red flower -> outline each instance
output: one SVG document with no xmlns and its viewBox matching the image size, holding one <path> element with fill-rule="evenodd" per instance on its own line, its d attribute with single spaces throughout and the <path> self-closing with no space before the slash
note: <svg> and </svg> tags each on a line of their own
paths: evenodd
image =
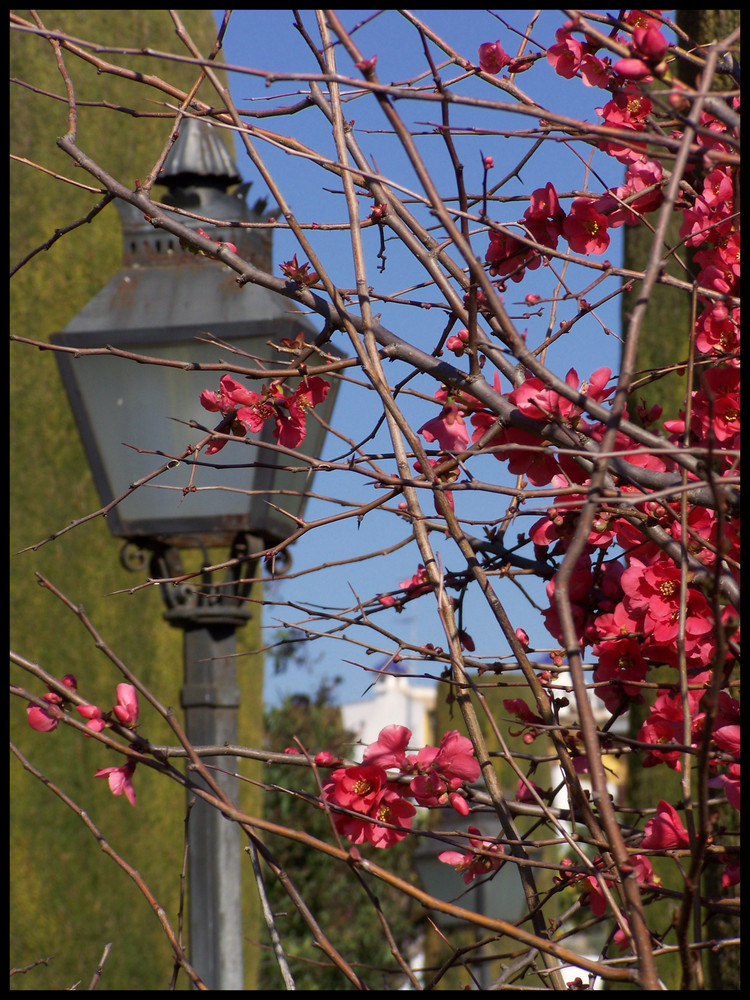
<svg viewBox="0 0 750 1000">
<path fill-rule="evenodd" d="M 483 43 L 479 46 L 479 64 L 481 69 L 485 72 L 495 75 L 501 72 L 504 67 L 511 61 L 509 56 L 504 51 L 499 40 L 493 43 L 489 42 Z"/>
<path fill-rule="evenodd" d="M 557 247 L 558 239 L 562 231 L 562 224 L 565 218 L 565 214 L 560 205 L 556 191 L 552 183 L 548 182 L 544 188 L 539 188 L 532 192 L 530 199 L 530 206 L 524 213 L 524 222 L 536 241 L 553 249 Z"/>
<path fill-rule="evenodd" d="M 569 79 L 574 77 L 580 65 L 583 54 L 583 47 L 581 43 L 572 38 L 563 27 L 556 31 L 556 43 L 547 49 L 547 60 L 557 74 Z"/>
<path fill-rule="evenodd" d="M 393 830 L 380 824 L 386 823 L 408 828 L 416 811 L 415 807 L 403 798 L 397 786 L 389 784 L 385 770 L 372 764 L 339 769 L 333 772 L 323 787 L 325 798 L 329 801 L 361 815 L 357 816 L 334 813 L 334 820 L 337 831 L 355 844 L 367 842 L 378 848 L 384 848 L 403 840 L 408 830 Z"/>
<path fill-rule="evenodd" d="M 288 397 L 279 383 L 272 383 L 259 393 L 247 389 L 227 374 L 221 377 L 219 392 L 207 390 L 201 393 L 200 400 L 202 406 L 212 412 L 220 412 L 226 417 L 236 417 L 231 426 L 232 433 L 243 437 L 247 432 L 256 433 L 261 431 L 266 421 L 272 418 L 275 422 L 274 434 L 281 446 L 296 448 L 305 438 L 307 412 L 325 399 L 330 388 L 329 383 L 316 376 L 306 376 Z M 224 448 L 225 440 L 207 445 L 206 454 L 213 454 Z"/>
<path fill-rule="evenodd" d="M 469 437 L 465 422 L 457 404 L 453 400 L 444 406 L 440 414 L 425 423 L 418 430 L 429 444 L 437 440 L 442 451 L 449 451 L 453 450 L 460 451 L 465 450 L 468 446 Z"/>
<path fill-rule="evenodd" d="M 478 779 L 480 772 L 479 764 L 474 755 L 473 745 L 468 738 L 460 734 L 456 729 L 445 733 L 442 739 L 436 755 L 432 761 L 431 766 L 447 779 L 459 779 L 463 781 L 473 782 Z"/>
<path fill-rule="evenodd" d="M 390 768 L 408 769 L 408 764 L 405 752 L 413 733 L 406 727 L 394 724 L 383 728 L 379 734 L 378 739 L 367 747 L 363 755 L 363 764 L 377 766 L 385 769 Z"/>
<path fill-rule="evenodd" d="M 400 795 L 397 789 L 388 788 L 383 794 L 376 806 L 370 813 L 371 818 L 390 824 L 407 828 L 402 830 L 397 830 L 376 824 L 368 824 L 366 835 L 367 841 L 377 848 L 387 848 L 401 841 L 406 837 L 416 811 L 415 807 Z"/>
<path fill-rule="evenodd" d="M 607 233 L 608 221 L 606 217 L 597 211 L 595 199 L 583 197 L 577 197 L 572 202 L 570 211 L 562 226 L 562 231 L 572 250 L 584 254 L 603 254 L 609 246 L 610 239 Z"/>
<path fill-rule="evenodd" d="M 610 711 L 616 711 L 624 699 L 643 701 L 640 685 L 631 682 L 644 681 L 648 672 L 648 664 L 642 655 L 638 641 L 630 636 L 603 642 L 593 648 L 599 660 L 592 679 L 599 685 L 595 691 Z"/>
<path fill-rule="evenodd" d="M 687 848 L 689 844 L 689 836 L 675 808 L 665 800 L 661 800 L 657 806 L 657 815 L 647 822 L 641 844 L 641 848 L 658 849 L 668 849 Z"/>
<path fill-rule="evenodd" d="M 533 249 L 527 246 L 509 234 L 504 232 L 492 230 L 489 234 L 490 243 L 485 255 L 485 261 L 490 265 L 489 272 L 491 276 L 510 276 L 514 282 L 520 282 L 523 278 L 525 268 L 535 269 L 539 267 L 542 261 L 541 256 Z"/>
<path fill-rule="evenodd" d="M 328 799 L 348 809 L 366 814 L 379 799 L 387 783 L 387 774 L 381 766 L 355 766 L 338 769 L 332 773 L 324 786 L 324 791 Z"/>
<path fill-rule="evenodd" d="M 295 448 L 303 441 L 306 433 L 306 420 L 307 410 L 313 408 L 326 398 L 330 385 L 324 380 L 316 376 L 307 376 L 290 396 L 285 396 L 277 383 L 269 387 L 267 399 L 274 409 L 273 415 L 275 420 L 274 434 L 280 444 L 286 447 Z M 243 420 L 243 411 L 238 411 L 238 417 Z"/>
</svg>

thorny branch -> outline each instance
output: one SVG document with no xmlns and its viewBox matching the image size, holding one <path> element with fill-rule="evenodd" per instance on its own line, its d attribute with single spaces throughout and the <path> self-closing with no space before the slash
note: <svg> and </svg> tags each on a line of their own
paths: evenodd
<svg viewBox="0 0 750 1000">
<path fill-rule="evenodd" d="M 720 74 L 735 77 L 734 35 L 697 49 L 658 11 L 645 19 L 566 10 L 567 24 L 542 44 L 537 12 L 523 30 L 513 59 L 495 42 L 464 54 L 411 11 L 383 11 L 413 31 L 421 68 L 397 83 L 381 79 L 362 24 L 346 29 L 347 11 L 292 12 L 313 68 L 287 72 L 217 62 L 233 19 L 228 10 L 209 55 L 203 55 L 176 11 L 168 12 L 182 47 L 180 55 L 74 37 L 11 11 L 11 28 L 49 46 L 65 90 L 61 97 L 20 78 L 13 82 L 68 106 L 67 131 L 55 144 L 94 183 L 92 208 L 20 256 L 13 277 L 119 199 L 190 249 L 222 264 L 240 288 L 255 285 L 284 296 L 322 324 L 314 343 L 278 348 L 277 364 L 235 355 L 218 340 L 221 361 L 183 363 L 108 347 L 75 350 L 77 355 L 118 357 L 123 365 L 166 365 L 236 377 L 242 388 L 286 390 L 291 379 L 336 381 L 359 402 L 361 420 L 333 422 L 339 455 L 325 460 L 300 455 L 278 432 L 276 443 L 261 442 L 255 469 L 283 461 L 288 469 L 330 477 L 327 493 L 306 493 L 330 514 L 292 518 L 286 541 L 177 576 L 149 580 L 127 591 L 197 579 L 209 590 L 211 573 L 240 564 L 250 582 L 273 579 L 273 560 L 294 543 L 388 515 L 399 534 L 287 575 L 287 581 L 388 558 L 409 545 L 420 567 L 413 578 L 334 607 L 307 600 L 268 600 L 279 626 L 296 629 L 305 642 L 346 642 L 350 657 L 380 652 L 390 658 L 376 678 L 409 659 L 457 706 L 480 777 L 451 787 L 473 819 L 496 814 L 503 833 L 491 841 L 415 828 L 383 812 L 377 820 L 335 797 L 319 778 L 319 797 L 294 790 L 294 769 L 322 769 L 317 756 L 258 747 L 193 747 L 176 716 L 111 648 L 81 607 L 44 576 L 38 581 L 75 616 L 113 669 L 173 731 L 177 746 L 154 744 L 122 723 L 93 734 L 101 745 L 208 802 L 245 832 L 263 900 L 267 901 L 259 858 L 280 882 L 320 951 L 354 989 L 370 989 L 366 976 L 330 936 L 264 835 L 273 834 L 340 862 L 358 878 L 397 966 L 414 989 L 422 983 L 371 890 L 370 876 L 434 911 L 455 916 L 520 948 L 497 982 L 513 981 L 531 966 L 551 989 L 566 989 L 561 962 L 606 979 L 658 990 L 661 938 L 648 917 L 655 897 L 680 899 L 675 929 L 684 990 L 699 984 L 704 915 L 734 904 L 705 896 L 700 880 L 707 863 L 723 864 L 731 886 L 734 844 L 716 844 L 715 805 L 732 799 L 739 746 L 733 668 L 739 657 L 739 454 L 735 397 L 720 380 L 739 370 L 737 267 L 710 265 L 693 281 L 686 251 L 725 250 L 739 232 L 739 206 L 723 185 L 739 167 L 739 106 L 716 86 Z M 279 277 L 188 224 L 217 222 L 153 198 L 152 188 L 186 117 L 233 133 L 281 214 L 250 225 L 294 236 L 296 252 Z M 436 839 L 493 873 L 499 856 L 518 871 L 526 903 L 526 918 L 513 923 L 440 901 L 359 850 L 374 826 L 387 837 Z M 724 323 L 724 338 L 684 359 L 694 388 L 680 420 L 661 428 L 637 411 L 639 339 L 650 295 L 661 284 L 691 297 L 694 330 L 704 309 Z M 659 766 L 681 761 L 685 828 L 673 821 L 678 842 L 655 847 L 685 864 L 683 891 L 662 890 L 644 875 L 651 829 L 664 803 L 632 816 L 612 795 L 607 761 L 626 757 Z M 273 788 L 327 814 L 336 844 L 241 811 L 202 759 L 225 754 L 289 767 L 289 785 Z M 101 517 L 181 463 L 200 488 L 200 470 L 247 464 L 235 430 L 239 403 L 210 427 L 196 400 L 197 443 L 176 456 L 148 450 L 160 463 L 118 497 L 21 550 L 34 551 Z M 162 146 L 142 184 L 111 172 L 81 135 L 79 116 L 90 106 L 128 116 L 165 116 Z M 537 61 L 556 66 L 559 81 L 596 72 L 629 109 L 594 124 L 543 106 L 532 93 Z M 623 334 L 618 374 L 591 364 L 581 379 L 565 358 L 566 344 L 591 321 L 610 334 L 604 314 L 626 286 L 640 289 Z M 12 683 L 13 696 L 81 734 L 92 735 L 73 713 L 88 703 L 45 665 L 14 651 L 12 664 L 48 687 L 46 699 Z M 567 947 L 556 898 L 578 887 L 578 907 L 614 918 L 612 936 L 628 957 L 613 959 L 614 943 L 593 960 Z M 575 152 L 581 185 L 564 194 L 538 188 L 522 221 L 506 217 L 518 196 L 506 194 L 550 148 Z M 137 872 L 112 849 L 84 810 L 11 744 L 21 766 L 77 813 L 102 848 L 136 883 L 158 917 L 178 965 L 204 989 L 168 919 Z M 158 95 L 155 111 L 77 100 L 78 61 Z M 649 260 L 641 272 L 603 261 L 594 237 L 624 222 L 646 225 L 651 235 Z M 681 706 L 678 729 L 648 729 L 629 739 L 616 724 L 643 695 Z M 302 206 L 273 163 L 282 150 L 293 170 L 318 171 L 339 187 L 332 202 Z M 262 110 L 239 109 L 224 81 L 227 76 L 297 87 Z M 499 184 L 490 184 L 493 156 L 469 160 L 462 139 L 523 143 Z M 512 609 L 519 593 L 549 631 L 549 664 L 540 664 Z M 411 640 L 391 619 L 417 599 L 433 607 L 431 644 Z M 638 186 L 606 188 L 600 161 L 607 153 L 625 167 L 655 163 L 659 169 Z M 477 656 L 465 624 L 480 606 L 492 623 L 492 637 Z M 530 271 L 546 277 L 551 293 L 509 301 Z M 274 915 L 264 909 L 286 988 L 295 988 Z M 563 800 L 538 788 L 531 776 L 552 760 Z M 13 343 L 45 354 L 70 349 L 12 329 Z M 546 749 L 520 753 L 508 744 L 509 716 L 524 730 L 525 747 L 542 738 Z M 169 64 L 195 68 L 195 84 L 185 91 L 168 81 Z M 677 83 L 675 69 L 682 59 L 700 68 L 696 89 Z M 115 59 L 143 55 L 167 71 L 138 73 Z M 668 246 L 667 227 L 677 211 L 689 221 L 677 246 Z M 322 128 L 317 144 L 294 126 L 315 113 Z M 661 572 L 651 597 L 639 595 L 631 579 Z M 650 679 L 647 665 L 675 666 L 675 684 Z M 648 115 L 634 115 L 643 76 L 651 83 Z M 720 187 L 727 212 L 696 218 Z M 630 643 L 610 676 L 601 667 L 617 643 Z M 492 701 L 492 693 L 516 685 L 529 701 Z M 588 213 L 586 240 L 568 228 L 577 208 Z M 449 168 L 442 174 L 427 136 L 439 136 Z M 40 163 L 15 156 L 54 182 L 73 183 Z M 407 795 L 414 772 L 401 771 L 388 785 Z M 659 601 L 679 597 L 648 635 Z M 465 127 L 463 116 L 490 113 L 494 124 Z M 427 314 L 437 320 L 427 337 L 410 326 Z M 440 415 L 416 429 L 427 403 L 440 406 Z M 519 784 L 514 795 L 498 766 L 501 760 Z M 683 264 L 680 279 L 665 273 L 667 259 Z M 234 460 L 223 465 L 211 454 L 226 446 Z M 287 126 L 275 132 L 256 123 L 268 118 Z M 353 820 L 363 825 L 359 841 L 347 834 Z M 343 341 L 350 356 L 342 358 L 328 347 Z M 456 945 L 449 963 L 470 961 Z M 268 499 L 283 512 L 285 492 Z M 662 28 L 676 40 L 659 46 Z"/>
</svg>

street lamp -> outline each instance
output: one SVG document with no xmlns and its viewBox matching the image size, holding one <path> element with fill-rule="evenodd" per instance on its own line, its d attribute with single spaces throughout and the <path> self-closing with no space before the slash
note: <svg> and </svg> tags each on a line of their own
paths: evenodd
<svg viewBox="0 0 750 1000">
<path fill-rule="evenodd" d="M 201 433 L 189 424 L 196 416 L 211 419 L 199 408 L 200 391 L 217 386 L 220 373 L 190 370 L 190 364 L 248 360 L 255 367 L 280 364 L 272 345 L 303 332 L 308 343 L 318 331 L 283 297 L 256 286 L 239 287 L 232 272 L 219 261 L 183 251 L 176 236 L 151 226 L 133 206 L 118 202 L 123 224 L 124 256 L 122 269 L 61 332 L 51 337 L 53 344 L 78 350 L 109 347 L 140 356 L 176 362 L 173 366 L 125 361 L 112 353 L 95 354 L 56 352 L 59 368 L 103 507 L 153 472 L 156 455 L 175 466 L 132 492 L 106 514 L 111 532 L 125 541 L 121 557 L 129 569 L 141 568 L 150 557 L 152 577 L 164 579 L 181 574 L 180 549 L 231 546 L 231 556 L 244 560 L 245 576 L 253 576 L 254 554 L 289 537 L 304 506 L 311 468 L 301 461 L 295 471 L 287 457 L 261 445 L 272 443 L 271 428 L 244 446 L 239 461 L 226 448 L 214 462 L 197 455 L 187 462 L 176 460 Z M 236 632 L 251 616 L 238 567 L 221 583 L 162 585 L 167 622 L 184 630 L 185 675 L 181 696 L 188 738 L 195 745 L 236 744 L 239 697 L 236 670 Z M 191 961 L 210 989 L 243 989 L 239 828 L 199 799 L 191 811 L 189 868 Z M 231 195 L 226 189 L 242 181 L 226 149 L 208 124 L 187 118 L 158 179 L 169 189 L 162 202 L 217 221 L 218 226 L 173 216 L 194 229 L 202 226 L 212 240 L 234 243 L 240 256 L 270 271 L 272 238 L 266 229 L 238 228 L 229 223 L 262 221 L 263 203 L 249 208 L 245 200 L 250 184 L 240 184 Z M 207 759 L 220 767 L 217 780 L 235 802 L 239 789 L 234 758 Z M 311 418 L 298 453 L 314 459 L 321 454 L 325 429 Z M 327 424 L 335 398 L 336 383 L 316 411 Z M 192 470 L 196 490 L 184 492 Z"/>
</svg>

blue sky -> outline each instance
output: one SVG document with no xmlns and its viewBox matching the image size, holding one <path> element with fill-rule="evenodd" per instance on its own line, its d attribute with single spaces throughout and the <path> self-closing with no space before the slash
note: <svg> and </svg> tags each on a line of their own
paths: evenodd
<svg viewBox="0 0 750 1000">
<path fill-rule="evenodd" d="M 392 589 L 415 572 L 419 558 L 413 544 L 387 558 L 296 577 L 268 588 L 269 598 L 345 607 Z M 267 71 L 317 72 L 317 64 L 293 25 L 291 11 L 234 11 L 224 45 L 225 62 Z M 371 682 L 354 663 L 376 666 L 394 646 L 384 638 L 373 653 L 365 653 L 372 636 L 350 628 L 346 633 L 365 645 L 353 648 L 335 639 L 323 639 L 310 647 L 311 660 L 303 669 L 292 666 L 279 677 L 267 666 L 265 698 L 275 705 L 284 693 L 315 689 L 318 679 L 344 677 L 337 694 L 341 701 L 356 700 Z M 377 73 L 382 82 L 400 81 L 424 74 L 428 67 L 416 30 L 393 10 L 369 20 L 375 11 L 339 11 L 347 28 L 362 23 L 355 37 L 364 55 L 377 55 Z M 337 178 L 306 161 L 264 143 L 258 148 L 300 221 L 345 221 L 346 211 Z M 549 142 L 502 191 L 520 198 L 552 179 L 558 191 L 593 191 L 622 182 L 623 168 L 612 158 L 597 154 L 592 175 L 580 154 L 560 142 Z M 561 376 L 574 366 L 582 379 L 603 365 L 618 370 L 619 299 L 615 298 L 551 349 L 547 362 Z M 404 530 L 390 518 L 377 514 L 309 535 L 294 545 L 294 571 L 321 562 L 336 562 L 347 554 L 381 549 L 404 537 Z M 412 12 L 475 63 L 480 43 L 499 39 L 508 53 L 515 54 L 520 38 L 488 11 L 416 11 Z M 515 82 L 535 100 L 555 110 L 593 122 L 600 121 L 594 109 L 606 102 L 607 93 L 559 79 L 542 59 Z M 419 183 L 373 102 L 353 101 L 350 106 L 356 136 L 382 174 L 416 192 Z M 488 134 L 465 136 L 457 140 L 470 192 L 481 192 L 481 154 L 492 155 L 496 164 L 489 183 L 505 177 L 531 143 Z M 398 112 L 418 129 L 418 147 L 446 201 L 455 194 L 455 180 L 442 142 L 431 129 L 438 105 L 398 101 Z M 283 80 L 268 87 L 261 76 L 232 74 L 229 87 L 240 111 L 260 111 L 297 101 L 301 85 Z M 334 157 L 332 131 L 314 108 L 288 117 L 270 117 L 257 123 Z M 528 292 L 551 294 L 556 278 L 548 269 L 540 269 L 506 291 L 505 305 L 527 330 L 529 345 L 539 340 L 550 319 L 549 309 L 524 321 L 523 296 Z M 443 644 L 429 596 L 408 605 L 398 620 L 391 610 L 376 620 L 414 642 Z M 432 349 L 445 322 L 442 313 L 384 306 L 382 323 Z M 371 283 L 391 293 L 407 289 L 422 276 L 389 244 L 385 274 L 377 272 L 377 235 L 370 230 L 365 241 Z M 350 288 L 355 284 L 348 238 L 321 232 L 312 241 L 338 284 Z M 333 421 L 354 439 L 362 439 L 371 432 L 375 416 L 362 404 L 362 394 L 341 388 Z M 492 657 L 508 653 L 482 605 L 471 601 L 465 623 L 477 643 L 477 655 Z M 498 588 L 514 622 L 528 630 L 534 646 L 551 644 L 541 621 L 515 588 L 506 582 Z M 452 125 L 468 128 L 533 128 L 536 120 L 488 116 L 468 107 L 452 110 Z M 551 43 L 564 16 L 545 10 L 533 28 L 531 53 Z M 238 149 L 237 164 L 243 179 L 254 181 L 249 202 L 268 194 L 252 163 Z M 275 266 L 300 250 L 291 234 L 277 233 L 274 239 Z M 428 401 L 415 401 L 409 415 L 415 428 L 438 412 Z M 528 202 L 518 202 L 489 213 L 505 223 L 520 218 Z M 502 19 L 521 31 L 526 27 L 531 11 L 501 11 Z M 461 567 L 454 549 L 447 543 L 437 547 L 447 569 Z M 286 614 L 270 610 L 264 620 L 270 640 Z M 313 490 L 332 496 L 337 487 L 332 477 L 318 477 Z M 309 518 L 331 514 L 331 505 L 312 501 L 306 510 Z M 607 255 L 616 265 L 621 259 L 620 233 L 616 230 Z M 359 78 L 345 52 L 338 52 L 340 72 Z M 554 318 L 555 324 L 576 312 L 574 303 L 561 303 Z M 352 495 L 372 499 L 373 487 L 359 484 Z M 315 35 L 314 11 L 302 11 L 307 28 Z M 329 440 L 325 457 L 341 454 L 341 444 Z M 476 254 L 484 255 L 487 236 L 475 238 Z M 488 476 L 502 473 L 501 464 L 489 459 Z M 289 608 L 285 621 L 301 621 L 305 616 Z M 471 515 L 463 494 L 459 515 Z M 501 91 L 476 90 L 497 100 Z M 571 285 L 578 290 L 587 282 L 578 276 Z M 487 514 L 487 498 L 477 516 Z M 363 201 L 362 218 L 372 206 Z M 436 387 L 425 384 L 424 391 L 431 395 Z"/>
</svg>

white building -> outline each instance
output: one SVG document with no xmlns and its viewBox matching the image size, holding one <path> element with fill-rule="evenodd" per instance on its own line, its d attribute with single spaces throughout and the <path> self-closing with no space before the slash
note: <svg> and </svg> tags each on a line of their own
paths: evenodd
<svg viewBox="0 0 750 1000">
<path fill-rule="evenodd" d="M 394 673 L 383 673 L 376 682 L 371 692 L 361 700 L 340 705 L 344 727 L 359 735 L 361 743 L 352 747 L 352 759 L 360 761 L 365 747 L 376 740 L 381 730 L 388 725 L 395 724 L 407 727 L 413 734 L 409 746 L 415 750 L 434 743 L 431 719 L 436 704 L 437 686 L 434 682 L 427 682 L 422 679 Z M 393 664 L 388 669 L 393 670 Z"/>
</svg>

